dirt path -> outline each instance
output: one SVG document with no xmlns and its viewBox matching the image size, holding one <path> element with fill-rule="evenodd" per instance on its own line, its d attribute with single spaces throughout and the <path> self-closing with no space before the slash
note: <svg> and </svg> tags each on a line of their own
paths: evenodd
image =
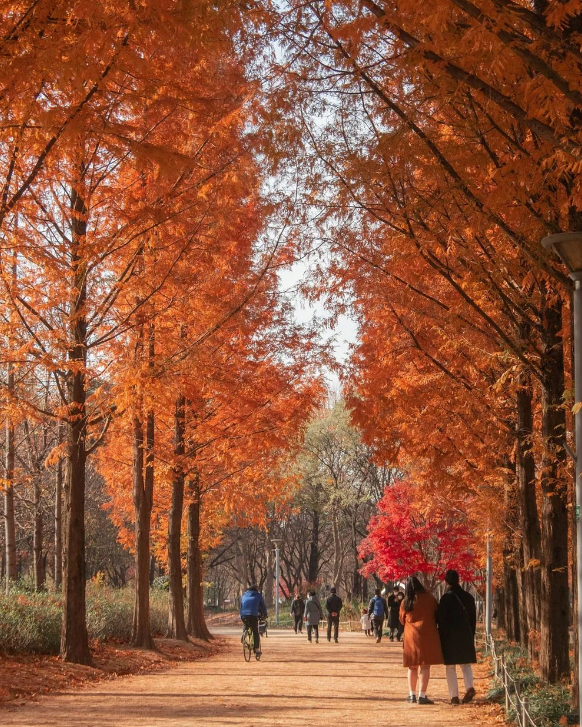
<svg viewBox="0 0 582 727">
<path fill-rule="evenodd" d="M 384 641 L 379 645 L 359 633 L 340 633 L 340 644 L 329 643 L 324 639 L 317 645 L 290 631 L 272 632 L 264 643 L 263 659 L 259 662 L 244 663 L 237 629 L 220 629 L 219 634 L 229 640 L 229 647 L 222 653 L 202 661 L 186 663 L 167 671 L 132 676 L 41 699 L 37 704 L 0 710 L 0 724 L 4 727 L 196 727 L 211 725 L 234 727 L 278 726 L 303 727 L 307 724 L 332 724 L 344 727 L 364 725 L 389 725 L 393 727 L 480 727 L 491 724 L 490 714 L 478 704 L 456 707 L 448 706 L 444 667 L 434 667 L 428 694 L 438 702 L 433 706 L 409 705 L 403 701 L 407 694 L 406 671 L 401 665 L 401 644 Z M 484 686 L 477 682 L 477 689 L 482 694 Z"/>
</svg>

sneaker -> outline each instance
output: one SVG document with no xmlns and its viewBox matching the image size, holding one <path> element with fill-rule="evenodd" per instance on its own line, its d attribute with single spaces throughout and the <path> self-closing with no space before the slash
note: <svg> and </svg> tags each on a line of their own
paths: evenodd
<svg viewBox="0 0 582 727">
<path fill-rule="evenodd" d="M 462 703 L 465 704 L 470 703 L 474 697 L 475 697 L 476 693 L 475 689 L 472 687 L 467 690 L 467 691 L 462 700 Z"/>
<path fill-rule="evenodd" d="M 451 698 L 450 703 L 452 705 L 459 705 L 461 704 L 460 700 L 458 696 Z"/>
<path fill-rule="evenodd" d="M 417 702 L 416 695 L 410 695 L 406 698 L 406 702 L 411 703 L 415 703 Z"/>
<path fill-rule="evenodd" d="M 434 701 L 425 696 L 426 697 L 419 697 L 418 700 L 418 704 L 421 705 L 434 705 Z"/>
</svg>

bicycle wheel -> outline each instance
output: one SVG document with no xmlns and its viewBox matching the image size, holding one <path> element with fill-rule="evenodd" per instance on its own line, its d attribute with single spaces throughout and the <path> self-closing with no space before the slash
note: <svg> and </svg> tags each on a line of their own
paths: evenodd
<svg viewBox="0 0 582 727">
<path fill-rule="evenodd" d="M 247 628 L 244 633 L 243 638 L 243 652 L 244 658 L 246 662 L 250 662 L 253 650 L 253 637 L 251 629 Z"/>
</svg>

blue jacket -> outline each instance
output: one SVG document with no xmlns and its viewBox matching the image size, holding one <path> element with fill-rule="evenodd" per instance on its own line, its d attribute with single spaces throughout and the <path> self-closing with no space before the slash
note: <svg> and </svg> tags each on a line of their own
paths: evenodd
<svg viewBox="0 0 582 727">
<path fill-rule="evenodd" d="M 267 610 L 265 602 L 261 593 L 257 590 L 249 589 L 243 595 L 241 599 L 240 617 L 252 616 L 267 617 Z"/>
</svg>

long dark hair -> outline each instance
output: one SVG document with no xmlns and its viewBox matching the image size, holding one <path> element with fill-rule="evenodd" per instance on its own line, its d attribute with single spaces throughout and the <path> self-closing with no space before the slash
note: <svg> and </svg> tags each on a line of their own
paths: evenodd
<svg viewBox="0 0 582 727">
<path fill-rule="evenodd" d="M 414 604 L 417 594 L 426 592 L 426 590 L 420 581 L 414 575 L 407 578 L 405 588 L 404 611 L 409 612 L 413 611 Z"/>
</svg>

